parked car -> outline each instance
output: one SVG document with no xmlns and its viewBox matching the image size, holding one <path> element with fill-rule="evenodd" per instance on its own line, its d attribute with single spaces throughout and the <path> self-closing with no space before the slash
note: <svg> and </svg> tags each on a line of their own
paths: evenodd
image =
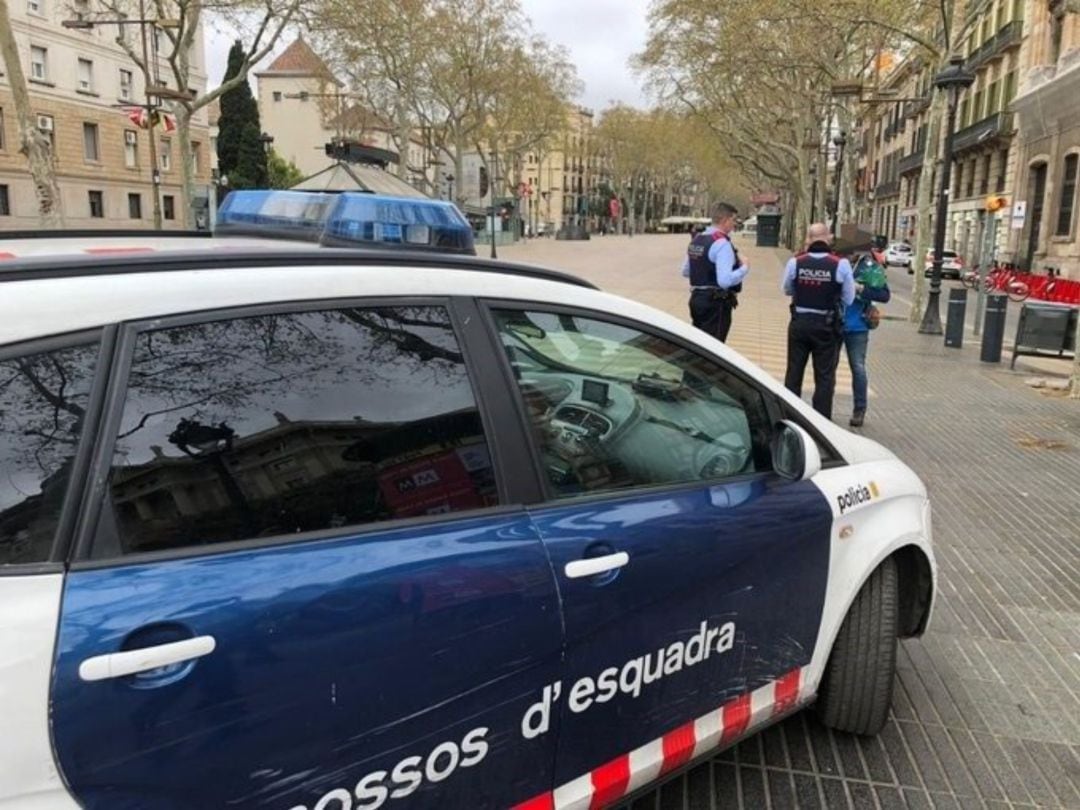
<svg viewBox="0 0 1080 810">
<path fill-rule="evenodd" d="M 887 266 L 906 267 L 910 268 L 912 261 L 912 250 L 911 246 L 905 243 L 890 243 L 885 251 L 885 258 Z"/>
<path fill-rule="evenodd" d="M 872 735 L 886 723 L 895 674 L 897 638 L 921 635 L 929 622 L 936 579 L 927 489 L 893 453 L 824 419 L 751 362 L 683 321 L 560 272 L 476 259 L 465 219 L 439 204 L 344 194 L 329 207 L 322 241 L 363 251 L 257 239 L 258 225 L 283 234 L 282 219 L 250 214 L 244 237 L 54 234 L 0 241 L 0 607 L 6 644 L 0 654 L 0 806 L 115 808 L 599 807 L 812 704 L 832 729 Z"/>
<path fill-rule="evenodd" d="M 964 266 L 963 260 L 954 250 L 943 250 L 942 278 L 949 279 L 960 279 Z M 933 249 L 927 251 L 924 267 L 924 275 L 930 278 L 933 261 Z M 909 266 L 909 273 L 913 272 Z"/>
</svg>

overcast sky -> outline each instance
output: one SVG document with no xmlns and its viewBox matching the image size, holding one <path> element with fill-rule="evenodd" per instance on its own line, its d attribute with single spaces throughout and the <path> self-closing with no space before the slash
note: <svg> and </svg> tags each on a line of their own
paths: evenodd
<svg viewBox="0 0 1080 810">
<path fill-rule="evenodd" d="M 616 100 L 641 106 L 646 103 L 638 79 L 628 67 L 629 57 L 645 48 L 648 0 L 521 0 L 522 5 L 538 31 L 554 42 L 567 47 L 585 85 L 581 103 L 598 111 Z M 209 26 L 207 30 L 207 48 L 211 85 L 220 83 L 232 37 Z M 280 47 L 287 45 L 292 39 L 287 37 Z"/>
</svg>

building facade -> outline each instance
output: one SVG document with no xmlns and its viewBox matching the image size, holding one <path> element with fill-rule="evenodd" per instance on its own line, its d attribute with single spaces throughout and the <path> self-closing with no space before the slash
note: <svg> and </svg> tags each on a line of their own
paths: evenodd
<svg viewBox="0 0 1080 810">
<path fill-rule="evenodd" d="M 1016 122 L 1009 108 L 1018 90 L 1021 54 L 1026 39 L 1025 0 L 980 0 L 969 5 L 965 27 L 966 35 L 960 42 L 967 69 L 976 75 L 975 83 L 960 97 L 956 129 L 953 140 L 953 162 L 947 243 L 970 263 L 979 262 L 986 246 L 991 246 L 997 259 L 1002 260 L 1008 245 L 1008 234 L 1001 218 L 986 212 L 988 195 L 1002 195 L 1011 201 L 1015 199 L 1016 155 Z"/>
<path fill-rule="evenodd" d="M 258 106 L 263 131 L 273 137 L 273 147 L 280 156 L 296 165 L 305 178 L 325 169 L 333 160 L 326 155 L 326 145 L 336 140 L 346 139 L 398 153 L 391 125 L 357 103 L 308 43 L 301 37 L 293 41 L 266 69 L 256 73 Z M 425 187 L 424 176 L 435 179 L 435 167 L 420 137 L 413 137 L 404 157 L 406 164 L 406 181 L 417 187 Z"/>
<path fill-rule="evenodd" d="M 116 42 L 117 26 L 99 25 L 86 31 L 63 28 L 62 21 L 74 16 L 68 4 L 53 0 L 17 0 L 9 4 L 11 23 L 26 79 L 37 127 L 49 137 L 61 196 L 61 210 L 68 228 L 151 228 L 154 193 L 160 194 L 164 228 L 185 228 L 185 205 L 200 205 L 199 200 L 187 201 L 184 196 L 178 138 L 161 126 L 155 127 L 160 185 L 155 186 L 149 158 L 149 131 L 135 124 L 127 113 L 146 100 L 143 74 Z M 38 228 L 37 203 L 26 157 L 21 153 L 18 123 L 6 68 L 0 60 L 0 230 Z M 211 153 L 207 115 L 202 109 L 192 121 L 191 137 L 196 169 L 196 185 L 206 191 L 210 181 Z M 197 36 L 191 59 L 192 88 L 198 93 L 207 87 L 202 36 Z M 167 84 L 173 76 L 163 56 L 157 67 L 161 84 Z M 127 26 L 127 37 L 138 38 L 138 25 Z M 164 36 L 158 32 L 162 49 L 168 47 Z"/>
<path fill-rule="evenodd" d="M 1003 218 L 987 213 L 987 197 L 997 194 L 1013 201 L 1018 168 L 1017 123 L 1010 106 L 1017 94 L 1027 31 L 1025 0 L 977 0 L 968 5 L 959 50 L 976 81 L 959 98 L 953 148 L 946 245 L 974 264 L 988 248 L 999 261 L 1009 258 L 1010 234 Z M 876 90 L 887 100 L 868 105 L 860 120 L 861 165 L 860 192 L 866 201 L 860 221 L 891 240 L 914 240 L 918 225 L 918 201 L 924 161 L 937 159 L 938 147 L 926 143 L 934 74 L 933 66 L 917 54 L 900 61 Z M 932 200 L 937 198 L 937 166 L 931 171 Z M 888 103 L 889 96 L 904 100 Z"/>
<path fill-rule="evenodd" d="M 1027 4 L 1028 39 L 1021 63 L 1021 84 L 1012 108 L 1018 120 L 1016 195 L 1021 210 L 1014 210 L 1009 229 L 1009 253 L 1020 266 L 1040 273 L 1051 267 L 1070 279 L 1080 279 L 1080 226 L 1078 222 L 1078 175 L 1080 160 L 1080 3 L 1063 0 L 1029 0 Z"/>
</svg>

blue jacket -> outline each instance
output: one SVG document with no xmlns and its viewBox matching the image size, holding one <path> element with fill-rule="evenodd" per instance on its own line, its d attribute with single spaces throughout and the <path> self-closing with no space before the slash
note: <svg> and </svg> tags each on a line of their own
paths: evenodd
<svg viewBox="0 0 1080 810">
<path fill-rule="evenodd" d="M 874 302 L 887 303 L 892 296 L 886 282 L 885 286 L 876 288 L 862 287 L 861 292 L 857 292 L 854 302 L 846 307 L 844 329 L 845 333 L 852 333 L 869 331 L 863 316 L 864 311 Z M 861 273 L 856 271 L 855 278 L 856 284 L 861 283 Z"/>
</svg>

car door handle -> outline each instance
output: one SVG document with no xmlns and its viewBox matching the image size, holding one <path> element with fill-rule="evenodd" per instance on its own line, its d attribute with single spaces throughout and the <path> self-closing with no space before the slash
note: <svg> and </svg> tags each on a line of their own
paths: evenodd
<svg viewBox="0 0 1080 810">
<path fill-rule="evenodd" d="M 126 676 L 188 661 L 208 655 L 216 649 L 216 640 L 211 636 L 201 636 L 175 642 L 122 652 L 102 655 L 86 659 L 79 665 L 79 676 L 84 681 L 97 681 Z"/>
<path fill-rule="evenodd" d="M 565 567 L 565 573 L 568 578 L 574 579 L 594 576 L 621 568 L 627 565 L 629 561 L 629 554 L 625 551 L 598 557 L 575 560 L 567 563 Z"/>
</svg>

